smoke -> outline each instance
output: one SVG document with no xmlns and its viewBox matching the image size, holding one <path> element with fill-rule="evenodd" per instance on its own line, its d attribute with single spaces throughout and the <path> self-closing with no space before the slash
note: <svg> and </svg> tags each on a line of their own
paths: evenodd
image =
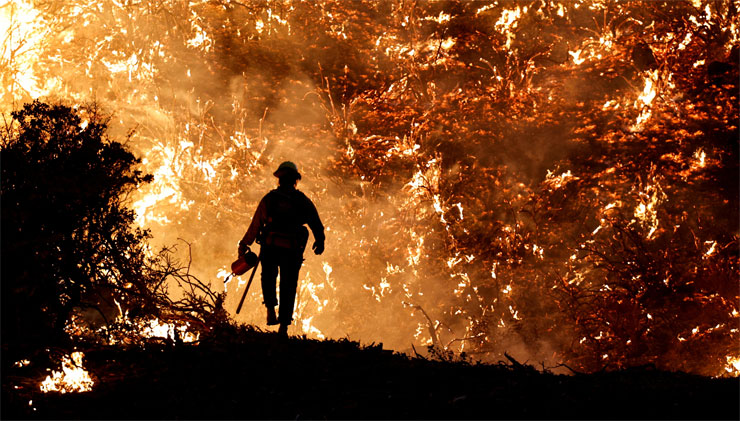
<svg viewBox="0 0 740 421">
<path fill-rule="evenodd" d="M 506 351 L 519 361 L 542 362 L 551 367 L 564 360 L 589 370 L 615 364 L 654 362 L 668 354 L 653 343 L 673 343 L 697 326 L 725 326 L 716 330 L 732 338 L 732 306 L 723 303 L 713 315 L 657 325 L 659 305 L 647 299 L 634 279 L 650 279 L 649 289 L 672 277 L 686 279 L 676 267 L 647 262 L 666 258 L 660 244 L 684 250 L 672 257 L 723 275 L 730 273 L 733 238 L 698 230 L 700 248 L 689 250 L 674 239 L 692 219 L 676 208 L 696 186 L 686 181 L 698 176 L 714 187 L 716 180 L 695 163 L 700 137 L 668 117 L 674 108 L 685 116 L 704 102 L 687 99 L 689 81 L 695 80 L 702 48 L 674 34 L 671 25 L 688 25 L 686 31 L 724 31 L 731 26 L 732 13 L 715 5 L 682 24 L 631 4 L 515 2 L 500 4 L 442 2 L 357 4 L 340 2 L 81 2 L 45 2 L 21 29 L 35 55 L 3 56 L 13 71 L 3 77 L 3 97 L 18 102 L 37 96 L 81 103 L 94 100 L 111 112 L 112 136 L 128 140 L 156 180 L 131 199 L 141 225 L 152 230 L 152 248 L 177 245 L 179 258 L 217 291 L 227 288 L 226 309 L 234 311 L 250 274 L 223 281 L 260 198 L 277 184 L 272 174 L 281 161 L 294 161 L 303 175 L 299 188 L 315 202 L 327 230 L 326 252 L 318 257 L 306 251 L 292 333 L 384 343 L 386 347 L 411 352 L 430 345 L 494 362 Z M 648 59 L 636 66 L 631 53 L 647 28 L 671 45 L 655 52 L 665 65 L 656 70 Z M 237 322 L 264 325 L 258 272 Z M 693 209 L 691 215 L 736 215 L 737 198 L 723 191 L 700 202 L 726 204 Z M 706 146 L 707 164 L 737 179 L 734 149 Z M 710 262 L 700 241 L 719 241 L 721 251 Z M 691 352 L 684 350 L 665 364 L 674 368 Z M 712 353 L 723 358 L 729 354 L 724 338 Z M 649 330 L 671 332 L 659 340 L 650 338 Z M 662 188 L 671 198 L 658 200 L 654 193 Z M 615 238 L 629 234 L 630 242 L 615 245 Z M 648 252 L 643 266 L 634 249 Z M 710 118 L 696 117 L 696 130 Z M 5 20 L 22 19 L 20 13 L 9 13 Z M 689 10 L 677 3 L 676 17 Z M 673 135 L 681 146 L 665 140 Z"/>
</svg>

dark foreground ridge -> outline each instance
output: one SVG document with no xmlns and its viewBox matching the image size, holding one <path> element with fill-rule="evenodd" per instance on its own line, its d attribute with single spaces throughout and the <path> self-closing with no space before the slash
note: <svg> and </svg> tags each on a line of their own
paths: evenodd
<svg viewBox="0 0 740 421">
<path fill-rule="evenodd" d="M 96 384 L 92 392 L 64 394 L 39 392 L 38 385 L 45 371 L 33 365 L 18 368 L 3 360 L 2 419 L 323 419 L 648 419 L 739 419 L 739 379 L 714 379 L 680 373 L 672 373 L 643 368 L 614 372 L 567 376 L 540 372 L 529 366 L 513 364 L 487 365 L 413 358 L 386 350 L 377 345 L 363 346 L 349 340 L 320 341 L 297 338 L 282 339 L 274 334 L 257 332 L 249 328 L 232 328 L 198 345 L 174 345 L 154 344 L 128 349 L 95 346 L 85 350 L 85 368 L 95 376 Z"/>
</svg>

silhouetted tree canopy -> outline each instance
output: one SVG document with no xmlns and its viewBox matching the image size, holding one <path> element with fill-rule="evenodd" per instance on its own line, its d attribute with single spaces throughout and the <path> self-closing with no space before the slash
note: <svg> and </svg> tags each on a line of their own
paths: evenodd
<svg viewBox="0 0 740 421">
<path fill-rule="evenodd" d="M 133 226 L 134 213 L 123 205 L 126 194 L 153 178 L 136 169 L 140 161 L 124 145 L 106 137 L 107 122 L 94 106 L 80 110 L 61 105 L 50 105 L 35 101 L 12 113 L 13 121 L 2 133 L 2 147 L 0 151 L 2 167 L 2 340 L 4 345 L 40 343 L 62 338 L 65 323 L 74 308 L 97 308 L 100 312 L 101 305 L 113 306 L 112 291 L 129 307 L 150 305 L 151 301 L 142 299 L 150 294 L 146 277 L 138 276 L 145 259 L 143 239 L 149 234 Z"/>
</svg>

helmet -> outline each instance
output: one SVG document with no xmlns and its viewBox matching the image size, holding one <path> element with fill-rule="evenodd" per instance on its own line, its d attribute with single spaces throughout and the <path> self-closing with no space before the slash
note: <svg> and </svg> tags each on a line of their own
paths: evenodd
<svg viewBox="0 0 740 421">
<path fill-rule="evenodd" d="M 272 174 L 276 177 L 280 177 L 291 174 L 295 175 L 296 179 L 300 180 L 302 175 L 298 172 L 297 167 L 293 162 L 289 161 L 284 161 L 286 162 L 281 163 L 277 170 Z"/>
</svg>

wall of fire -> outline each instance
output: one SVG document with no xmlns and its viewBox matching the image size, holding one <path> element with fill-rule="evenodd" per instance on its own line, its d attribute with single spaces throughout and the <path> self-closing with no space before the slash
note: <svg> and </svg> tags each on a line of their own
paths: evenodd
<svg viewBox="0 0 740 421">
<path fill-rule="evenodd" d="M 0 5 L 0 30 L 3 40 L 0 92 L 4 114 L 35 98 L 83 106 L 95 101 L 111 114 L 112 137 L 125 139 L 156 179 L 131 200 L 140 224 L 153 232 L 152 246 L 191 243 L 193 271 L 217 290 L 228 289 L 227 308 L 233 310 L 246 280 L 241 277 L 222 285 L 258 199 L 276 183 L 271 173 L 283 159 L 297 162 L 305 177 L 299 187 L 315 201 L 327 227 L 327 252 L 321 256 L 306 255 L 293 333 L 380 342 L 401 351 L 426 345 L 488 361 L 500 360 L 505 350 L 522 361 L 568 364 L 585 370 L 649 363 L 709 375 L 737 375 L 740 368 L 738 293 L 738 12 L 733 2 L 700 0 L 667 2 L 549 1 L 433 2 L 168 1 L 86 0 L 37 2 L 21 0 Z M 259 288 L 253 288 L 239 322 L 262 324 Z"/>
</svg>

